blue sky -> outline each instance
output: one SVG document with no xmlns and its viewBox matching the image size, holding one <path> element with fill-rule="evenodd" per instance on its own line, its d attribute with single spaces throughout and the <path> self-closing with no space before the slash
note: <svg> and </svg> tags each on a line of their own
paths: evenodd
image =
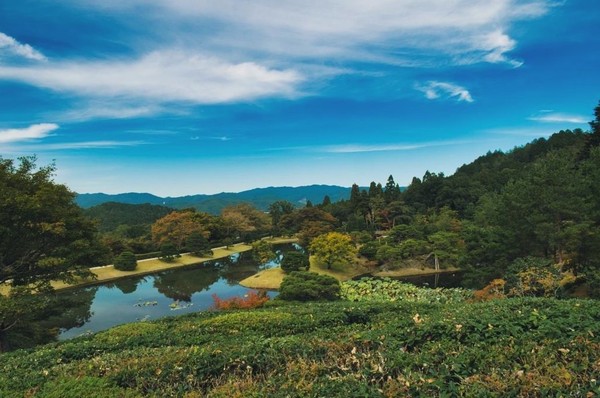
<svg viewBox="0 0 600 398">
<path fill-rule="evenodd" d="M 242 190 L 258 187 L 318 184 L 367 185 L 373 180 L 384 183 L 390 173 L 403 186 L 427 170 L 448 173 L 492 149 L 506 150 L 569 127 L 587 129 L 600 96 L 600 3 L 596 0 L 306 0 L 302 1 L 280 0 L 1 0 L 0 5 L 0 156 L 7 158 L 36 154 L 41 165 L 56 160 L 57 180 L 78 192 L 148 192 L 164 196 Z"/>
</svg>

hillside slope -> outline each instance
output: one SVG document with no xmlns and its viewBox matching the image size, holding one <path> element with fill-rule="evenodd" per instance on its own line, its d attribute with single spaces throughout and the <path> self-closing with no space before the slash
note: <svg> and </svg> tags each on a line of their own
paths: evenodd
<svg viewBox="0 0 600 398">
<path fill-rule="evenodd" d="M 523 396 L 532 397 L 565 396 L 597 396 L 600 392 L 597 376 L 600 371 L 600 303 L 594 301 L 539 299 L 508 299 L 475 304 L 462 303 L 450 304 L 417 303 L 403 300 L 394 303 L 345 301 L 315 304 L 286 304 L 252 311 L 204 312 L 152 322 L 127 324 L 95 335 L 27 351 L 20 351 L 0 355 L 0 397 L 40 396 L 51 397 L 99 396 L 108 397 L 168 396 L 191 397 L 292 397 L 323 396 L 331 397 L 466 396 Z"/>
</svg>

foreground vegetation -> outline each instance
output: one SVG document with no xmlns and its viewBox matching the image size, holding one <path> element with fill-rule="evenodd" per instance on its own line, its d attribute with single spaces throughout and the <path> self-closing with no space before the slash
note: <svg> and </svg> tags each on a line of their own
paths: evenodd
<svg viewBox="0 0 600 398">
<path fill-rule="evenodd" d="M 360 302 L 342 301 L 323 303 L 288 303 L 277 300 L 263 309 L 200 313 L 157 321 L 128 324 L 94 335 L 31 350 L 2 354 L 0 369 L 0 397 L 38 396 L 53 397 L 110 396 L 265 397 L 348 396 L 389 397 L 406 396 L 595 396 L 600 393 L 600 341 L 600 302 L 588 300 L 561 300 L 541 298 L 517 298 L 474 303 L 466 302 L 464 293 L 407 288 L 401 295 L 394 284 L 395 301 L 391 302 L 388 296 L 359 294 Z M 375 291 L 386 291 L 384 281 Z"/>
</svg>

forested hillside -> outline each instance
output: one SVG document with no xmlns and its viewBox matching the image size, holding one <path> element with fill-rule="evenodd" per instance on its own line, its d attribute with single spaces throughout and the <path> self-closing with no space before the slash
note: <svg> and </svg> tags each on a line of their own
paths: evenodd
<svg viewBox="0 0 600 398">
<path fill-rule="evenodd" d="M 98 230 L 101 232 L 107 232 L 116 230 L 120 225 L 122 229 L 128 228 L 134 228 L 137 226 L 148 226 L 152 224 L 160 218 L 175 210 L 165 206 L 145 204 L 134 205 L 130 204 L 111 202 L 107 202 L 84 210 L 84 214 L 98 222 Z"/>
</svg>

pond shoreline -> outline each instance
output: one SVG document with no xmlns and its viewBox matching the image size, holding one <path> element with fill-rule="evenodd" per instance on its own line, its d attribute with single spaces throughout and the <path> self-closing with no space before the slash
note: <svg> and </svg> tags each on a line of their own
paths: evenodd
<svg viewBox="0 0 600 398">
<path fill-rule="evenodd" d="M 57 291 L 96 285 L 114 281 L 131 277 L 143 276 L 165 271 L 201 264 L 207 261 L 218 260 L 236 254 L 252 250 L 252 246 L 244 244 L 237 244 L 230 247 L 231 248 L 221 247 L 212 249 L 214 254 L 212 257 L 197 257 L 187 253 L 171 261 L 163 261 L 157 258 L 148 259 L 139 261 L 136 270 L 130 271 L 120 271 L 115 269 L 113 265 L 108 265 L 91 268 L 91 272 L 96 275 L 96 279 L 83 280 L 73 284 L 69 284 L 62 282 L 52 282 L 51 285 Z"/>
<path fill-rule="evenodd" d="M 170 262 L 162 261 L 156 258 L 141 260 L 137 261 L 137 268 L 132 271 L 121 271 L 114 268 L 114 265 L 108 265 L 90 268 L 90 271 L 97 277 L 93 279 L 80 280 L 75 283 L 70 284 L 59 281 L 52 281 L 51 284 L 55 291 L 60 291 L 102 284 L 132 277 L 149 275 L 161 272 L 185 267 L 198 265 L 208 261 L 216 260 L 252 250 L 252 246 L 244 243 L 240 243 L 227 247 L 224 246 L 213 248 L 213 256 L 209 257 L 197 257 L 188 253 L 184 254 Z M 280 244 L 295 243 L 299 240 L 296 238 L 271 238 L 263 239 L 274 245 Z M 10 286 L 3 284 L 0 288 L 0 294 L 4 295 L 8 294 L 10 290 Z"/>
</svg>

